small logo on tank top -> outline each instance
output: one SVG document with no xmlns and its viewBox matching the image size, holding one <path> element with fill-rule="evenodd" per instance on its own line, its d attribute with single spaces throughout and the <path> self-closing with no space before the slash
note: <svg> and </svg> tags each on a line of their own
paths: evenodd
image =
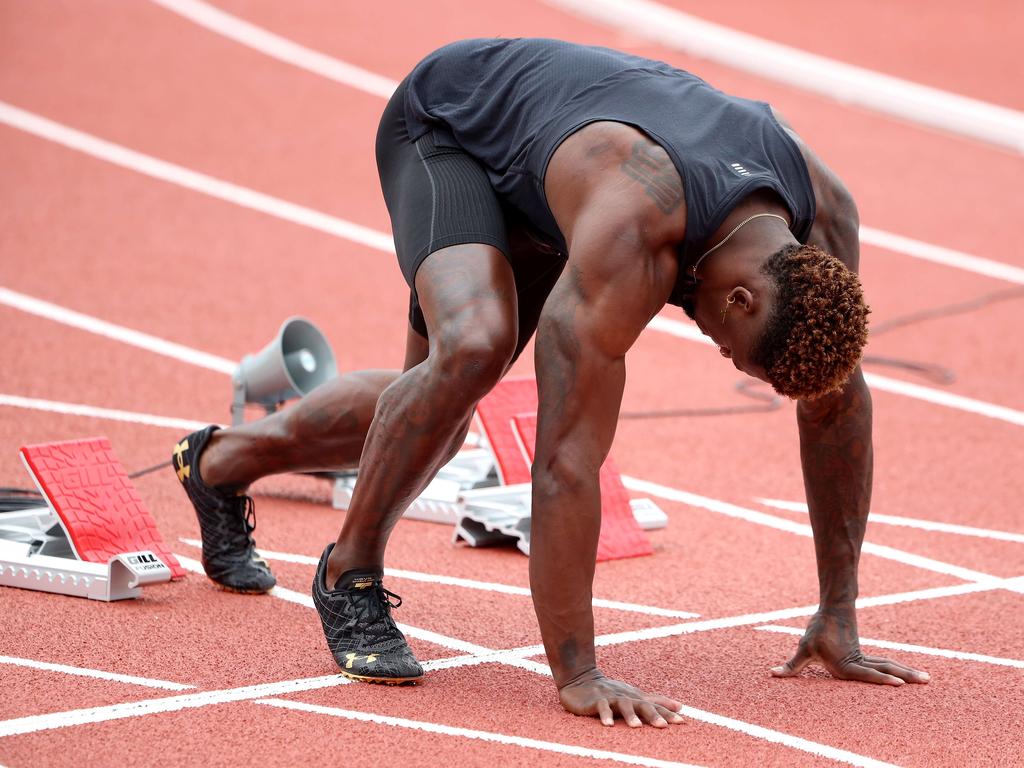
<svg viewBox="0 0 1024 768">
<path fill-rule="evenodd" d="M 731 169 L 736 173 L 741 176 L 752 176 L 751 172 L 749 171 L 740 164 L 735 162 L 730 164 Z"/>
</svg>

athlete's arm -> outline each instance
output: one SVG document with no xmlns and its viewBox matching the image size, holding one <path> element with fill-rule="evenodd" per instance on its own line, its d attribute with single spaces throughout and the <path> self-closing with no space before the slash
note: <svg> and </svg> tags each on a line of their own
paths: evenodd
<svg viewBox="0 0 1024 768">
<path fill-rule="evenodd" d="M 533 473 L 530 573 L 534 602 L 547 655 L 564 708 L 575 714 L 597 716 L 608 726 L 617 714 L 632 726 L 678 722 L 679 702 L 643 692 L 625 683 L 604 677 L 595 661 L 592 585 L 601 515 L 598 474 L 614 435 L 625 378 L 624 356 L 649 321 L 667 301 L 677 268 L 662 219 L 680 216 L 681 192 L 676 174 L 677 201 L 661 207 L 667 198 L 656 201 L 644 194 L 644 182 L 631 176 L 620 158 L 593 169 L 585 183 L 592 187 L 583 200 L 565 202 L 579 190 L 570 188 L 565 196 L 552 193 L 551 174 L 560 168 L 549 168 L 549 199 L 569 242 L 569 261 L 547 301 L 538 325 L 536 351 L 539 404 L 537 447 Z M 638 134 L 630 137 L 641 154 L 657 149 L 656 163 L 667 162 L 668 157 Z M 608 183 L 595 183 L 594 176 L 606 178 Z"/>
<path fill-rule="evenodd" d="M 907 682 L 927 682 L 928 674 L 883 658 L 866 656 L 860 652 L 855 606 L 858 590 L 858 563 L 870 506 L 873 464 L 871 395 L 859 365 L 842 391 L 816 400 L 799 402 L 796 409 L 800 437 L 802 470 L 814 537 L 820 592 L 819 610 L 811 620 L 794 657 L 771 673 L 782 678 L 798 674 L 810 661 L 823 664 L 835 677 L 897 686 Z M 809 241 L 836 256 L 856 273 L 859 263 L 859 220 L 855 202 L 840 180 L 795 136 L 807 161 L 814 185 L 818 211 Z"/>
</svg>

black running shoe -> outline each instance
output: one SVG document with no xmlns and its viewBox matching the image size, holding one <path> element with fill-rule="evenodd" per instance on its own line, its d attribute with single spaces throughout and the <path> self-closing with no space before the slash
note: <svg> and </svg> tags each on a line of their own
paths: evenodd
<svg viewBox="0 0 1024 768">
<path fill-rule="evenodd" d="M 172 465 L 194 508 L 200 525 L 202 544 L 202 564 L 209 579 L 229 590 L 244 593 L 265 593 L 275 586 L 276 580 L 265 561 L 256 555 L 252 532 L 255 527 L 254 503 L 251 497 L 223 492 L 206 485 L 202 480 L 199 471 L 199 457 L 211 434 L 219 427 L 209 426 L 182 439 L 174 448 L 172 455 Z"/>
<path fill-rule="evenodd" d="M 343 675 L 359 681 L 388 684 L 416 683 L 423 676 L 423 670 L 391 616 L 391 609 L 401 606 L 401 598 L 382 587 L 382 572 L 373 570 L 351 570 L 344 573 L 333 590 L 326 589 L 327 558 L 335 545 L 329 544 L 322 554 L 312 586 L 313 601 L 320 616 L 328 646 Z"/>
</svg>

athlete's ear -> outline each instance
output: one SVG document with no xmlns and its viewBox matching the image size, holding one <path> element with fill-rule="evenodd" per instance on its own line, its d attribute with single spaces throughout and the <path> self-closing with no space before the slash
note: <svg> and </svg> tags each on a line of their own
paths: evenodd
<svg viewBox="0 0 1024 768">
<path fill-rule="evenodd" d="M 726 298 L 728 304 L 748 313 L 753 312 L 755 300 L 753 293 L 745 287 L 741 286 L 735 286 L 729 293 Z"/>
</svg>

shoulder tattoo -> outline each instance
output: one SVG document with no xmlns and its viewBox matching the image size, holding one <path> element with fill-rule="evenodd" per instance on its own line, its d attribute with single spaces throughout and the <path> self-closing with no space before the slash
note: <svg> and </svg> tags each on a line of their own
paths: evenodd
<svg viewBox="0 0 1024 768">
<path fill-rule="evenodd" d="M 631 155 L 620 166 L 621 171 L 627 176 L 643 185 L 647 194 L 664 214 L 669 214 L 676 210 L 683 201 L 683 192 L 680 174 L 663 148 L 646 139 L 641 139 L 633 143 Z"/>
</svg>

